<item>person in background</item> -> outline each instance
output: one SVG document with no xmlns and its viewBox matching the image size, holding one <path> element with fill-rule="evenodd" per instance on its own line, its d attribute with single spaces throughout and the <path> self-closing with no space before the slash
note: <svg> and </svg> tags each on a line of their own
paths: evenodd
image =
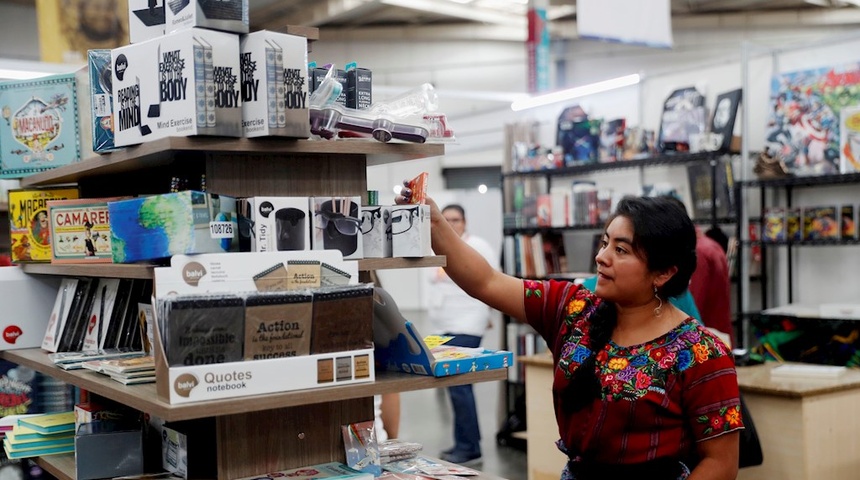
<svg viewBox="0 0 860 480">
<path fill-rule="evenodd" d="M 469 347 L 479 347 L 484 333 L 491 325 L 491 309 L 485 304 L 466 293 L 450 278 L 443 269 L 438 268 L 431 279 L 430 304 L 428 319 L 434 333 L 453 337 L 446 345 Z M 453 413 L 454 435 L 454 445 L 440 454 L 442 459 L 453 463 L 466 464 L 477 463 L 482 457 L 480 442 L 481 438 L 477 410 L 472 385 L 448 387 Z M 466 232 L 466 218 L 464 208 L 456 203 L 445 207 L 441 212 L 441 216 L 457 237 L 479 254 L 493 269 L 498 269 L 497 257 L 488 241 Z"/>
<path fill-rule="evenodd" d="M 730 346 L 737 345 L 731 318 L 731 310 L 730 281 L 728 271 L 728 263 L 724 249 L 715 240 L 704 234 L 700 228 L 696 225 L 696 255 L 697 265 L 690 281 L 689 290 L 701 315 L 702 323 L 707 327 L 718 331 L 730 339 Z M 674 201 L 686 211 L 686 207 L 678 198 L 668 197 Z"/>
<path fill-rule="evenodd" d="M 664 198 L 624 197 L 607 223 L 597 256 L 598 276 L 595 293 L 571 282 L 552 280 L 524 280 L 501 273 L 460 237 L 431 200 L 431 241 L 435 254 L 447 256 L 446 274 L 470 295 L 507 314 L 534 327 L 548 343 L 554 359 L 553 403 L 560 436 L 558 446 L 569 458 L 560 478 L 566 480 L 645 478 L 652 480 L 733 480 L 738 475 L 739 431 L 743 428 L 736 371 L 731 353 L 723 342 L 687 314 L 664 300 L 684 292 L 696 267 L 696 232 L 691 220 L 680 206 Z M 399 204 L 408 203 L 412 193 L 407 187 L 395 200 Z"/>
</svg>

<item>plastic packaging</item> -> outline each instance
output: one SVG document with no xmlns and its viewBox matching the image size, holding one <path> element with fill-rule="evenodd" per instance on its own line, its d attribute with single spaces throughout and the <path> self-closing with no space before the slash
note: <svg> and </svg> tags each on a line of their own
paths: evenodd
<svg viewBox="0 0 860 480">
<path fill-rule="evenodd" d="M 346 456 L 346 462 L 348 466 L 360 471 L 373 474 L 376 477 L 382 474 L 379 452 L 375 434 L 373 421 L 368 421 L 341 426 Z"/>
</svg>

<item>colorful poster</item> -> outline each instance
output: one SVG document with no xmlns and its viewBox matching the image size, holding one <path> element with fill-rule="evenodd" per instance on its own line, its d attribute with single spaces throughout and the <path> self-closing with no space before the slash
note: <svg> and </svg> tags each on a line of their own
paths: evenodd
<svg viewBox="0 0 860 480">
<path fill-rule="evenodd" d="M 860 62 L 838 66 L 780 74 L 772 79 L 770 110 L 766 133 L 766 147 L 772 154 L 784 161 L 789 171 L 797 175 L 822 175 L 839 173 L 840 149 L 840 114 L 843 108 L 860 104 Z"/>
</svg>

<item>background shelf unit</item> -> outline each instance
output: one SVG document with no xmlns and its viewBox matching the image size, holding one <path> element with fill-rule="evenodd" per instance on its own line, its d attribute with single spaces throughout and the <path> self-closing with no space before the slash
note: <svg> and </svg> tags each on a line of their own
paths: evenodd
<svg viewBox="0 0 860 480">
<path fill-rule="evenodd" d="M 553 169 L 517 172 L 505 172 L 502 178 L 530 176 L 577 176 L 595 172 L 633 168 L 639 168 L 664 165 L 684 165 L 690 163 L 707 161 L 722 155 L 714 152 L 702 152 L 698 153 L 681 153 L 658 155 L 645 158 L 604 163 L 597 163 Z"/>
</svg>

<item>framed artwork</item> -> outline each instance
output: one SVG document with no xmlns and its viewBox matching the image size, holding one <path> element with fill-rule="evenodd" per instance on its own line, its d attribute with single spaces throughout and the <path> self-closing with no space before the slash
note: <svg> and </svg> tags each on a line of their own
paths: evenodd
<svg viewBox="0 0 860 480">
<path fill-rule="evenodd" d="M 91 49 L 111 49 L 129 44 L 128 7 L 127 0 L 36 0 L 37 16 L 41 60 L 45 62 L 60 63 L 85 63 L 87 59 L 87 51 Z"/>
<path fill-rule="evenodd" d="M 661 151 L 689 151 L 689 135 L 704 133 L 706 126 L 706 110 L 704 98 L 693 86 L 673 91 L 667 99 L 661 117 L 660 133 L 658 139 Z"/>
<path fill-rule="evenodd" d="M 722 134 L 722 143 L 719 149 L 722 152 L 729 152 L 738 110 L 742 97 L 742 90 L 739 89 L 720 94 L 716 100 L 714 111 L 711 121 L 711 133 Z"/>
</svg>

